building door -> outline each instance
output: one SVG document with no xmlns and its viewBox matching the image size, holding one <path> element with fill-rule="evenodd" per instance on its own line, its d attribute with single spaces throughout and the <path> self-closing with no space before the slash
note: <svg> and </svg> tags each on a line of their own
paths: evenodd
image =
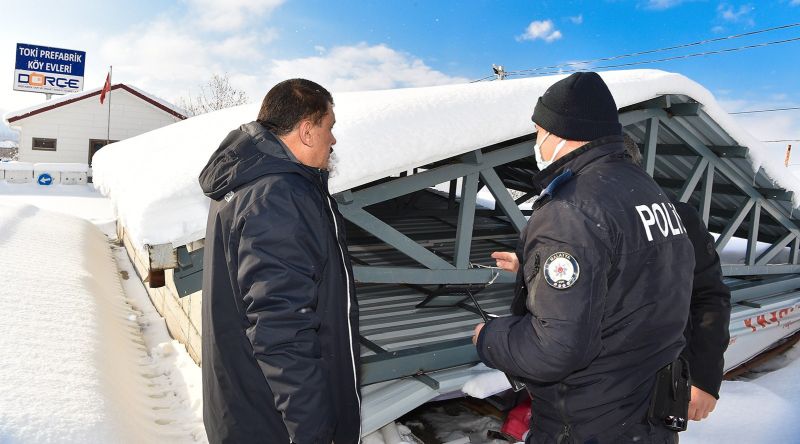
<svg viewBox="0 0 800 444">
<path fill-rule="evenodd" d="M 87 162 L 91 168 L 91 163 L 93 155 L 103 147 L 109 143 L 113 143 L 118 141 L 116 140 L 110 140 L 108 141 L 104 139 L 102 140 L 94 139 L 90 139 L 89 144 L 88 160 Z"/>
</svg>

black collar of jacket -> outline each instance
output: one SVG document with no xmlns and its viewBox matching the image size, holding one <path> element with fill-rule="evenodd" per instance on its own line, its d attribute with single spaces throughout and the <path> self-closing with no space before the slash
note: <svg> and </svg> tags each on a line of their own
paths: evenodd
<svg viewBox="0 0 800 444">
<path fill-rule="evenodd" d="M 264 154 L 272 156 L 279 159 L 291 161 L 296 163 L 300 163 L 284 143 L 270 131 L 257 121 L 255 121 L 241 125 L 239 129 L 250 136 L 255 147 Z"/>
<path fill-rule="evenodd" d="M 622 136 L 613 135 L 600 138 L 594 140 L 569 153 L 556 161 L 546 168 L 533 176 L 533 183 L 537 190 L 543 190 L 557 177 L 567 169 L 571 169 L 574 175 L 579 175 L 582 169 L 600 157 L 616 152 L 620 151 L 624 152 L 624 140 Z"/>
<path fill-rule="evenodd" d="M 265 175 L 281 173 L 296 173 L 306 178 L 327 192 L 328 171 L 301 164 L 277 137 L 258 122 L 250 122 L 231 132 L 212 155 L 208 163 L 201 173 L 199 178 L 202 189 L 207 196 L 218 201 L 229 192 L 234 190 Z"/>
</svg>

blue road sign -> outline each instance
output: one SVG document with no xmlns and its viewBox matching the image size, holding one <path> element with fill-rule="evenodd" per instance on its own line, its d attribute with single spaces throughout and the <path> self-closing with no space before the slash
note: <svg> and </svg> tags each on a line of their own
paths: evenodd
<svg viewBox="0 0 800 444">
<path fill-rule="evenodd" d="M 38 177 L 37 181 L 39 185 L 49 186 L 53 183 L 53 179 L 51 175 L 47 173 L 43 173 L 38 176 Z"/>
</svg>

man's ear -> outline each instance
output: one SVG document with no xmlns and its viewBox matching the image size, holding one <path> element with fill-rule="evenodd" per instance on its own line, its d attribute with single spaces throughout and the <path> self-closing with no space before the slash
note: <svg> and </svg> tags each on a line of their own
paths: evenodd
<svg viewBox="0 0 800 444">
<path fill-rule="evenodd" d="M 302 143 L 307 146 L 313 146 L 313 134 L 312 129 L 314 125 L 309 119 L 304 119 L 299 123 L 298 127 L 299 133 L 299 137 Z"/>
</svg>

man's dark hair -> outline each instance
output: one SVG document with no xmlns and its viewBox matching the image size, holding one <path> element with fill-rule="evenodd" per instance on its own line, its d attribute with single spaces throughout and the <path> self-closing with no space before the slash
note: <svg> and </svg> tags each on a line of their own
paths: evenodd
<svg viewBox="0 0 800 444">
<path fill-rule="evenodd" d="M 639 166 L 643 166 L 643 160 L 642 155 L 635 141 L 628 135 L 624 134 L 623 138 L 625 147 L 628 155 L 631 157 L 633 162 Z"/>
<path fill-rule="evenodd" d="M 314 82 L 304 79 L 297 78 L 283 81 L 274 86 L 266 95 L 262 102 L 257 121 L 276 135 L 281 136 L 290 133 L 301 120 L 310 119 L 315 125 L 319 125 L 328 110 L 328 106 L 333 104 L 332 95 L 325 88 Z"/>
</svg>

